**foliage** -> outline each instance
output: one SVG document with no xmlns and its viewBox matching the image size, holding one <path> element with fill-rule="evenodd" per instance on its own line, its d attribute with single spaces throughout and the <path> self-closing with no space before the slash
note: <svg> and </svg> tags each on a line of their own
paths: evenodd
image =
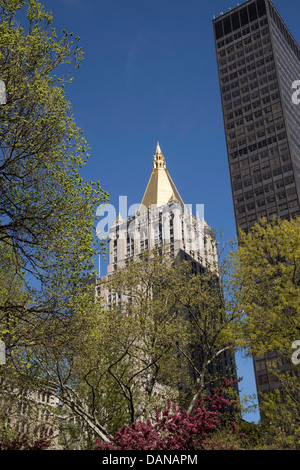
<svg viewBox="0 0 300 470">
<path fill-rule="evenodd" d="M 300 390 L 299 377 L 290 375 L 290 373 L 285 372 L 277 373 L 280 386 L 266 394 L 262 394 L 260 407 L 263 417 L 262 426 L 265 443 L 268 443 L 268 448 L 279 450 L 300 450 Z"/>
<path fill-rule="evenodd" d="M 101 188 L 99 182 L 84 183 L 79 172 L 88 159 L 87 144 L 80 129 L 75 124 L 71 106 L 65 95 L 64 87 L 72 72 L 81 64 L 83 53 L 78 44 L 79 39 L 65 32 L 60 40 L 52 27 L 52 16 L 44 10 L 37 0 L 0 0 L 0 75 L 7 88 L 7 103 L 1 106 L 0 125 L 1 144 L 0 149 L 0 241 L 10 255 L 12 262 L 12 272 L 22 280 L 27 297 L 0 304 L 0 322 L 6 316 L 13 318 L 16 326 L 21 318 L 23 326 L 28 322 L 26 334 L 21 333 L 23 344 L 35 342 L 37 329 L 39 333 L 39 342 L 48 336 L 48 324 L 51 336 L 59 326 L 59 318 L 67 322 L 77 294 L 94 266 L 94 254 L 99 250 L 93 232 L 95 207 L 107 199 L 107 195 Z M 1 334 L 9 350 L 13 346 L 20 333 L 5 327 Z M 17 18 L 22 18 L 22 25 L 18 23 Z"/>
<path fill-rule="evenodd" d="M 12 438 L 7 435 L 0 436 L 0 450 L 8 451 L 11 450 L 29 450 L 33 451 L 38 450 L 46 450 L 50 448 L 52 444 L 52 436 L 42 436 L 38 438 L 30 437 L 26 435 L 20 435 L 16 437 Z"/>
<path fill-rule="evenodd" d="M 242 346 L 250 348 L 252 353 L 259 356 L 269 351 L 279 350 L 284 353 L 291 352 L 293 342 L 299 338 L 300 322 L 300 307 L 299 303 L 300 293 L 299 272 L 300 262 L 300 217 L 290 221 L 274 219 L 270 224 L 264 218 L 250 229 L 252 230 L 248 233 L 239 232 L 239 246 L 232 256 L 232 283 L 234 287 L 235 301 L 243 313 L 241 321 L 236 325 L 239 330 L 239 341 Z"/>
<path fill-rule="evenodd" d="M 269 223 L 264 219 L 252 227 L 249 233 L 239 232 L 239 246 L 230 259 L 234 302 L 238 305 L 242 313 L 241 321 L 235 324 L 236 343 L 245 348 L 251 353 L 265 362 L 265 371 L 275 389 L 260 394 L 260 408 L 265 446 L 281 449 L 299 449 L 300 395 L 298 366 L 292 364 L 293 343 L 299 339 L 300 329 L 300 270 L 300 217 L 288 221 L 275 218 Z"/>
<path fill-rule="evenodd" d="M 78 170 L 88 161 L 87 144 L 80 129 L 75 124 L 70 103 L 65 98 L 64 83 L 72 71 L 80 65 L 84 54 L 77 44 L 79 40 L 64 31 L 62 40 L 58 40 L 54 29 L 50 30 L 52 16 L 45 12 L 36 0 L 1 1 L 0 10 L 2 22 L 0 28 L 1 47 L 0 52 L 0 73 L 7 86 L 7 104 L 1 107 L 0 127 L 1 137 L 1 194 L 0 209 L 1 221 L 0 230 L 1 240 L 8 244 L 18 256 L 16 260 L 20 268 L 29 272 L 44 283 L 57 271 L 65 272 L 67 267 L 72 267 L 73 282 L 91 267 L 92 225 L 95 205 L 106 198 L 98 183 L 83 183 Z M 27 30 L 17 23 L 16 11 L 27 5 Z M 54 75 L 57 69 L 65 71 L 63 76 Z M 74 66 L 69 70 L 65 67 L 72 61 Z"/>
<path fill-rule="evenodd" d="M 131 259 L 128 266 L 101 280 L 102 295 L 112 299 L 111 305 L 102 306 L 101 299 L 89 313 L 77 352 L 73 370 L 66 371 L 66 376 L 70 377 L 76 369 L 78 380 L 77 401 L 81 395 L 86 397 L 85 403 L 94 419 L 102 423 L 110 433 L 116 432 L 122 425 L 137 421 L 141 417 L 152 418 L 155 409 L 164 407 L 166 394 L 174 402 L 181 403 L 192 411 L 200 394 L 208 387 L 213 385 L 212 377 L 217 380 L 216 364 L 221 354 L 228 351 L 228 361 L 231 353 L 232 340 L 229 327 L 233 317 L 231 312 L 227 315 L 224 304 L 220 296 L 220 289 L 215 273 L 208 272 L 201 275 L 191 275 L 189 263 L 174 263 L 174 259 L 164 255 L 163 262 L 160 255 L 149 251 L 138 259 Z M 221 369 L 220 374 L 226 374 L 230 377 L 235 377 L 234 363 L 229 363 L 229 370 Z"/>
<path fill-rule="evenodd" d="M 233 346 L 229 328 L 233 315 L 227 315 L 220 295 L 220 290 L 214 273 L 203 273 L 203 279 L 196 275 L 192 276 L 189 263 L 174 265 L 174 259 L 166 256 L 163 263 L 160 254 L 149 253 L 138 259 L 132 259 L 126 268 L 119 270 L 112 276 L 101 280 L 102 295 L 111 295 L 112 305 L 103 305 L 101 300 L 91 303 L 88 295 L 81 295 L 80 306 L 75 311 L 68 329 L 64 334 L 61 344 L 49 342 L 46 349 L 35 349 L 34 366 L 55 388 L 61 400 L 85 430 L 84 434 L 90 439 L 98 436 L 106 442 L 108 434 L 114 434 L 121 427 L 141 419 L 154 418 L 156 409 L 165 407 L 167 395 L 173 402 L 187 408 L 191 402 L 194 409 L 199 394 L 213 385 L 212 378 L 218 379 L 215 366 L 219 366 L 222 362 L 217 363 L 220 354 L 227 353 L 227 348 Z M 219 373 L 234 377 L 234 366 L 230 362 L 230 370 L 220 369 Z M 122 295 L 122 302 L 117 301 L 113 302 L 114 294 Z M 205 353 L 205 360 L 201 362 L 201 353 Z"/>
<path fill-rule="evenodd" d="M 66 87 L 73 79 L 73 73 L 81 64 L 84 56 L 77 37 L 63 30 L 61 39 L 53 27 L 53 18 L 37 0 L 0 0 L 0 78 L 6 83 L 7 101 L 0 108 L 0 329 L 0 339 L 5 342 L 7 365 L 0 369 L 1 392 L 6 393 L 4 388 L 9 380 L 20 389 L 42 385 L 47 386 L 49 378 L 47 363 L 41 364 L 40 355 L 53 364 L 59 355 L 62 360 L 68 344 L 74 344 L 84 325 L 83 309 L 87 310 L 95 302 L 88 283 L 94 266 L 94 255 L 103 249 L 93 232 L 96 207 L 107 200 L 107 194 L 100 186 L 100 182 L 84 182 L 79 173 L 89 158 L 87 142 L 75 122 L 71 105 L 66 98 Z"/>
<path fill-rule="evenodd" d="M 247 348 L 251 354 L 259 355 L 278 349 L 290 358 L 292 343 L 299 338 L 299 253 L 300 241 L 299 218 L 290 222 L 275 220 L 269 225 L 264 219 L 247 233 L 239 233 L 239 246 L 224 263 L 205 270 L 200 275 L 191 275 L 189 263 L 178 263 L 150 254 L 131 262 L 111 278 L 102 280 L 102 288 L 127 302 L 112 303 L 110 310 L 94 300 L 94 286 L 89 284 L 95 254 L 103 249 L 93 234 L 95 207 L 108 199 L 99 182 L 83 182 L 79 172 L 89 158 L 87 142 L 75 122 L 71 105 L 66 99 L 65 88 L 84 58 L 78 38 L 64 31 L 60 40 L 53 26 L 51 14 L 46 12 L 37 0 L 0 0 L 0 79 L 6 83 L 7 103 L 1 106 L 0 128 L 0 338 L 6 344 L 7 366 L 0 370 L 1 392 L 5 392 L 8 382 L 18 390 L 52 385 L 64 404 L 91 436 L 99 436 L 104 442 L 121 428 L 127 437 L 135 435 L 138 428 L 154 436 L 159 440 L 159 431 L 171 432 L 165 423 L 181 423 L 188 437 L 199 416 L 203 403 L 200 398 L 206 389 L 212 386 L 223 355 L 229 360 L 235 347 Z M 282 449 L 299 446 L 299 386 L 292 378 L 281 376 L 282 387 L 286 392 L 286 401 L 282 403 L 279 392 L 265 396 L 263 405 L 270 436 Z M 153 419 L 153 411 L 163 408 L 166 394 L 171 400 L 166 412 L 167 422 L 157 415 L 156 425 L 139 421 L 143 417 Z M 231 363 L 230 370 L 221 372 L 235 375 Z M 7 420 L 3 406 L 0 413 Z M 35 445 L 24 441 L 23 446 Z"/>
<path fill-rule="evenodd" d="M 223 386 L 218 390 L 213 390 L 209 397 L 201 396 L 194 411 L 190 414 L 185 410 L 174 404 L 173 405 L 169 399 L 167 407 L 163 410 L 156 413 L 156 418 L 154 422 L 149 419 L 145 422 L 141 421 L 127 426 L 123 426 L 108 443 L 97 441 L 92 450 L 203 450 L 231 450 L 232 447 L 225 449 L 220 442 L 214 441 L 214 435 L 222 423 L 224 410 L 233 405 L 233 401 L 225 397 L 224 392 L 233 382 L 227 382 L 225 378 Z M 231 433 L 236 434 L 236 441 L 248 436 L 238 433 L 235 423 L 231 423 Z"/>
</svg>

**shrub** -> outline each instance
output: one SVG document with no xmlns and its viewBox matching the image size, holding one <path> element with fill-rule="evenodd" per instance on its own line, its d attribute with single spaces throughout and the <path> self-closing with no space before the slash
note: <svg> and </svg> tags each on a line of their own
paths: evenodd
<svg viewBox="0 0 300 470">
<path fill-rule="evenodd" d="M 223 392 L 236 381 L 227 382 L 223 377 L 223 384 L 218 391 L 214 389 L 208 398 L 201 396 L 193 413 L 188 414 L 186 410 L 168 400 L 167 406 L 164 410 L 156 412 L 156 418 L 154 422 L 150 420 L 133 423 L 128 426 L 124 426 L 119 429 L 115 436 L 111 438 L 109 442 L 96 441 L 93 450 L 209 450 L 231 450 L 233 447 L 225 448 L 222 443 L 214 440 L 214 435 L 220 428 L 223 422 L 223 413 L 237 403 L 236 401 L 226 398 Z M 237 439 L 248 437 L 244 434 L 239 434 L 235 423 L 231 423 L 231 432 L 235 435 Z"/>
</svg>

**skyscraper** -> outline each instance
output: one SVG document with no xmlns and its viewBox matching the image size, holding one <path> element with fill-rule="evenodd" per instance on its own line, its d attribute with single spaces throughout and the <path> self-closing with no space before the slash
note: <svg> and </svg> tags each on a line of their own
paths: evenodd
<svg viewBox="0 0 300 470">
<path fill-rule="evenodd" d="M 236 225 L 237 229 L 247 230 L 264 216 L 269 220 L 278 215 L 281 219 L 290 219 L 300 214 L 300 105 L 293 97 L 300 75 L 300 48 L 270 0 L 249 0 L 215 19 L 213 24 L 228 158 Z M 254 366 L 258 393 L 268 391 L 280 386 L 277 379 L 269 370 L 275 363 L 280 370 L 287 370 L 289 366 L 277 351 L 262 357 L 254 357 Z"/>
<path fill-rule="evenodd" d="M 205 270 L 210 269 L 218 275 L 218 258 L 217 245 L 214 232 L 199 213 L 195 216 L 192 212 L 184 203 L 168 171 L 165 159 L 158 143 L 153 160 L 152 169 L 146 189 L 139 208 L 134 215 L 124 218 L 119 214 L 113 225 L 109 228 L 109 257 L 107 269 L 107 275 L 96 280 L 96 290 L 104 305 L 109 309 L 116 307 L 121 308 L 123 302 L 128 302 L 128 297 L 121 293 L 110 291 L 106 282 L 119 269 L 124 269 L 132 258 L 138 259 L 146 251 L 155 251 L 162 255 L 168 254 L 179 262 L 185 260 L 189 262 L 191 274 L 202 274 Z M 220 374 L 232 379 L 236 379 L 236 372 L 235 359 L 231 351 L 226 349 L 213 361 L 208 365 L 208 374 L 212 380 Z M 201 361 L 200 352 L 196 360 Z M 197 350 L 197 355 L 200 350 L 200 345 Z"/>
<path fill-rule="evenodd" d="M 246 231 L 261 218 L 266 217 L 269 221 L 274 215 L 288 219 L 300 214 L 300 106 L 293 102 L 293 84 L 300 79 L 300 51 L 299 46 L 270 0 L 250 0 L 213 20 L 220 87 L 229 166 L 230 172 L 236 226 Z"/>
<path fill-rule="evenodd" d="M 166 249 L 177 258 L 191 260 L 194 271 L 200 271 L 210 265 L 216 264 L 217 260 L 216 244 L 214 234 L 204 219 L 200 220 L 199 214 L 195 217 L 185 205 L 166 167 L 166 162 L 158 143 L 154 157 L 151 175 L 139 208 L 136 214 L 123 220 L 121 213 L 109 231 L 109 262 L 107 270 L 108 275 L 117 269 L 125 266 L 128 259 L 134 256 L 138 256 L 145 251 L 162 248 Z"/>
</svg>

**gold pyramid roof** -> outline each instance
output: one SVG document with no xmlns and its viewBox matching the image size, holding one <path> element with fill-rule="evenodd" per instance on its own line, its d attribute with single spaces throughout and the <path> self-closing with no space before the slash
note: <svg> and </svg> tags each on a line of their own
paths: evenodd
<svg viewBox="0 0 300 470">
<path fill-rule="evenodd" d="M 183 206 L 185 206 L 178 192 L 176 187 L 171 178 L 166 168 L 166 163 L 163 155 L 160 148 L 159 143 L 157 143 L 156 154 L 154 155 L 153 166 L 152 172 L 143 198 L 139 212 L 143 212 L 149 208 L 149 205 L 157 207 L 167 204 L 171 199 L 175 199 Z"/>
</svg>

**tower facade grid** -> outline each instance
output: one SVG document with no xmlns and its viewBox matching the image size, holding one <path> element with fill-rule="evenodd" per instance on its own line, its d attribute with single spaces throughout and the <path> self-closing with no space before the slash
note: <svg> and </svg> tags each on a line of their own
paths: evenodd
<svg viewBox="0 0 300 470">
<path fill-rule="evenodd" d="M 275 215 L 281 219 L 292 219 L 300 214 L 300 105 L 293 102 L 293 86 L 300 78 L 300 50 L 299 46 L 275 7 L 271 0 L 249 0 L 237 7 L 213 20 L 213 25 L 224 125 L 236 227 L 246 232 L 263 217 L 270 221 Z M 269 369 L 276 364 L 281 371 L 289 370 L 289 365 L 279 352 L 275 351 L 262 357 L 253 357 L 256 384 L 258 392 L 266 392 L 278 387 L 279 383 Z"/>
<path fill-rule="evenodd" d="M 236 225 L 237 229 L 247 230 L 264 216 L 269 220 L 274 216 L 288 219 L 300 214 L 300 106 L 295 105 L 292 100 L 292 85 L 300 76 L 300 51 L 299 46 L 270 0 L 250 0 L 216 19 L 213 23 L 226 142 Z"/>
</svg>

